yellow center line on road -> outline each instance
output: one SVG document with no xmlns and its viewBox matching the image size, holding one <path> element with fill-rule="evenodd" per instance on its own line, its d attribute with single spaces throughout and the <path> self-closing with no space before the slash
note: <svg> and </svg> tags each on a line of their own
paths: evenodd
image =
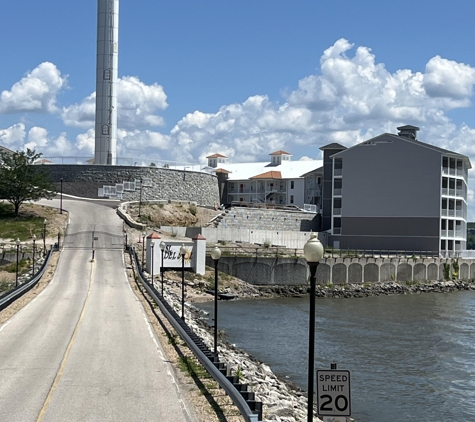
<svg viewBox="0 0 475 422">
<path fill-rule="evenodd" d="M 72 336 L 65 353 L 58 372 L 51 387 L 47 397 L 37 419 L 37 422 L 41 422 L 45 414 L 49 404 L 58 385 L 60 381 L 71 351 L 73 346 L 81 323 L 84 316 L 87 305 L 88 302 L 92 284 L 94 268 L 94 261 L 90 260 L 91 264 L 90 278 L 87 295 L 79 318 Z"/>
</svg>

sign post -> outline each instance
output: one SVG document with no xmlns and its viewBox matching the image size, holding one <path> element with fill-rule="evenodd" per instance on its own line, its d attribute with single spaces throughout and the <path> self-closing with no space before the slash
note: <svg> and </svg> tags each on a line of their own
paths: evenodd
<svg viewBox="0 0 475 422">
<path fill-rule="evenodd" d="M 350 378 L 350 372 L 345 370 L 317 370 L 317 413 L 319 416 L 330 417 L 345 417 L 351 415 Z M 327 420 L 339 421 L 339 419 L 329 418 Z"/>
</svg>

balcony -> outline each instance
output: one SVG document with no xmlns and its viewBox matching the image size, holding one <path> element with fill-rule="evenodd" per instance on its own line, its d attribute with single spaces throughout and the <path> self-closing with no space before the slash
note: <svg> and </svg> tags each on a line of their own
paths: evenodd
<svg viewBox="0 0 475 422">
<path fill-rule="evenodd" d="M 341 216 L 341 208 L 334 208 L 333 211 L 333 215 L 336 216 Z"/>
<path fill-rule="evenodd" d="M 456 209 L 458 210 L 450 209 L 442 209 L 441 212 L 441 216 L 444 217 L 452 217 L 461 218 L 465 220 L 466 220 L 467 216 L 467 213 L 465 209 Z"/>
<path fill-rule="evenodd" d="M 454 176 L 465 178 L 466 178 L 466 173 L 464 169 L 463 168 L 459 168 L 447 167 L 443 166 L 442 171 L 443 175 Z"/>
<path fill-rule="evenodd" d="M 442 229 L 440 233 L 441 237 L 446 238 L 460 238 L 464 239 L 466 234 L 465 234 L 464 230 L 459 229 L 453 230 L 446 230 Z"/>
<path fill-rule="evenodd" d="M 250 188 L 248 187 L 240 187 L 238 193 L 243 194 L 251 193 L 252 192 Z"/>
<path fill-rule="evenodd" d="M 341 227 L 334 227 L 333 230 L 333 234 L 336 235 L 340 235 L 341 233 Z"/>
<path fill-rule="evenodd" d="M 333 171 L 334 176 L 342 176 L 342 170 L 340 167 L 339 169 L 335 168 Z"/>
<path fill-rule="evenodd" d="M 342 189 L 340 188 L 335 188 L 333 191 L 333 195 L 336 196 L 341 196 L 342 194 Z"/>
</svg>

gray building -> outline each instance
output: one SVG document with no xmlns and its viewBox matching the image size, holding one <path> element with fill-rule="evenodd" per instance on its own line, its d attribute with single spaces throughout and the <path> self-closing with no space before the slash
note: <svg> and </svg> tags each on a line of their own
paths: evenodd
<svg viewBox="0 0 475 422">
<path fill-rule="evenodd" d="M 415 137 L 419 128 L 412 126 L 400 126 L 398 135 L 386 133 L 349 148 L 336 144 L 331 144 L 322 148 L 324 155 L 323 200 L 323 229 L 329 232 L 329 245 L 337 249 L 381 250 L 418 252 L 427 251 L 445 256 L 451 256 L 466 248 L 467 218 L 467 193 L 468 171 L 471 167 L 470 160 L 466 156 L 421 142 Z"/>
</svg>

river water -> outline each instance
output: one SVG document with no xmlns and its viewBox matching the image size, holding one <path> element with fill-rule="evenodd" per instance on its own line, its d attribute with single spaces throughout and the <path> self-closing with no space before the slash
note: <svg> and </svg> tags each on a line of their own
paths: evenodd
<svg viewBox="0 0 475 422">
<path fill-rule="evenodd" d="M 359 422 L 390 422 L 409 421 L 426 422 L 457 421 L 464 422 L 475 421 L 475 292 L 468 291 L 444 294 L 430 293 L 425 294 L 384 296 L 356 299 L 316 299 L 316 328 L 315 369 L 330 369 L 331 362 L 336 362 L 340 370 L 349 370 L 351 374 L 351 391 L 352 417 Z M 303 389 L 307 389 L 309 298 L 292 299 L 219 301 L 219 328 L 227 333 L 229 341 L 270 366 L 275 373 L 285 377 Z M 213 302 L 198 305 L 204 309 L 213 315 Z"/>
</svg>

